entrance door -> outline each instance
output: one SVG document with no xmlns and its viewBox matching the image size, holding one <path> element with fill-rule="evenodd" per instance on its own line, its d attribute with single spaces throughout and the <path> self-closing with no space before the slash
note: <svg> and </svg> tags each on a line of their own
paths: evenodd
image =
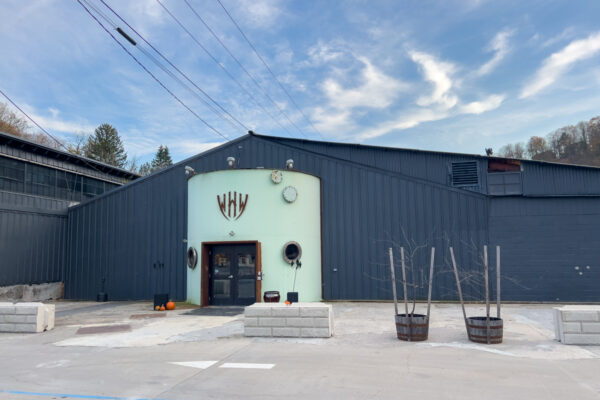
<svg viewBox="0 0 600 400">
<path fill-rule="evenodd" d="M 209 304 L 214 305 L 248 305 L 253 304 L 256 300 L 256 245 L 252 244 L 229 244 L 225 245 L 213 245 L 209 251 Z"/>
</svg>

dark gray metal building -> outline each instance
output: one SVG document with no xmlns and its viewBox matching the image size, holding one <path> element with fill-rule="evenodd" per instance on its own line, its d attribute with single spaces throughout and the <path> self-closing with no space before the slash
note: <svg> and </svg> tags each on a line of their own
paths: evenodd
<svg viewBox="0 0 600 400">
<path fill-rule="evenodd" d="M 19 137 L 0 132 L 0 286 L 63 281 L 65 268 L 68 262 L 67 255 L 68 207 L 118 187 L 139 176 L 135 174 L 109 165 L 37 144 Z"/>
<path fill-rule="evenodd" d="M 600 301 L 600 170 L 596 168 L 458 154 L 277 138 L 252 133 L 68 209 L 68 252 L 65 267 L 66 297 L 77 299 L 94 299 L 104 278 L 110 299 L 149 299 L 156 292 L 168 292 L 176 299 L 186 299 L 186 276 L 187 188 L 184 167 L 190 166 L 199 172 L 227 169 L 226 157 L 236 157 L 238 168 L 283 168 L 287 159 L 294 159 L 294 169 L 320 177 L 322 184 L 322 254 L 323 298 L 329 300 L 351 299 L 360 300 L 390 299 L 392 294 L 388 284 L 387 249 L 391 245 L 426 244 L 438 248 L 434 294 L 435 299 L 456 298 L 454 278 L 448 269 L 448 245 L 455 247 L 461 272 L 477 277 L 482 265 L 478 256 L 484 244 L 502 249 L 503 299 L 519 301 Z M 482 290 L 477 279 L 465 289 L 470 298 L 479 298 Z M 415 260 L 420 264 L 428 262 L 422 251 Z M 415 277 L 419 283 L 427 279 L 418 272 Z"/>
<path fill-rule="evenodd" d="M 73 299 L 95 299 L 104 279 L 111 300 L 150 299 L 155 293 L 168 292 L 175 299 L 186 299 L 186 280 L 187 184 L 185 166 L 204 172 L 227 169 L 226 157 L 235 156 L 238 168 L 284 168 L 287 159 L 293 159 L 296 170 L 318 176 L 322 186 L 322 254 L 323 298 L 327 300 L 375 300 L 391 298 L 387 249 L 391 246 L 436 246 L 436 273 L 434 284 L 434 299 L 456 299 L 454 278 L 449 268 L 448 246 L 454 247 L 461 272 L 466 278 L 464 291 L 470 299 L 482 298 L 480 251 L 488 244 L 492 255 L 496 245 L 502 247 L 502 295 L 504 300 L 523 301 L 599 302 L 600 295 L 600 169 L 524 160 L 269 137 L 251 133 L 148 176 L 69 207 L 67 216 L 59 216 L 69 225 L 54 244 L 39 239 L 33 246 L 66 253 L 48 270 L 65 281 L 65 297 Z M 415 252 L 416 265 L 427 265 L 428 250 Z M 417 283 L 425 282 L 428 274 L 418 267 L 413 277 Z M 425 290 L 418 289 L 418 297 L 425 295 Z M 490 256 L 493 270 L 496 260 Z"/>
</svg>

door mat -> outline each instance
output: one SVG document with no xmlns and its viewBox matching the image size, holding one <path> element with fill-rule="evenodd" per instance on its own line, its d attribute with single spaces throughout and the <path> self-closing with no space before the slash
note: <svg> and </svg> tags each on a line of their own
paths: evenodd
<svg viewBox="0 0 600 400">
<path fill-rule="evenodd" d="M 207 307 L 197 308 L 184 313 L 181 315 L 187 315 L 210 316 L 234 316 L 239 315 L 244 313 L 244 307 L 227 306 L 227 307 L 209 306 Z"/>
</svg>

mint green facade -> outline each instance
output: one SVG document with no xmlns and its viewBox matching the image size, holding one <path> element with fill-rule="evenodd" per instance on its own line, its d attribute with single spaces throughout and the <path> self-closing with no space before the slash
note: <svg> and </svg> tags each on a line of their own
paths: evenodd
<svg viewBox="0 0 600 400">
<path fill-rule="evenodd" d="M 295 291 L 299 292 L 299 301 L 322 301 L 321 236 L 321 207 L 320 180 L 314 176 L 298 172 L 283 170 L 281 182 L 277 184 L 270 178 L 273 170 L 265 169 L 240 170 L 232 169 L 195 175 L 188 180 L 188 246 L 195 247 L 200 255 L 203 242 L 232 242 L 254 240 L 261 242 L 262 254 L 262 295 L 265 291 L 278 290 L 284 299 L 287 292 L 292 290 L 294 275 L 294 269 L 284 261 L 282 254 L 285 243 L 292 241 L 298 242 L 302 248 L 301 267 L 297 272 Z M 228 219 L 221 212 L 217 198 L 228 192 L 248 195 L 247 203 L 243 212 L 238 219 Z M 201 263 L 194 269 L 187 268 L 187 301 L 196 304 L 201 304 Z M 292 185 L 297 191 L 297 199 L 290 203 L 283 198 L 283 190 Z"/>
</svg>

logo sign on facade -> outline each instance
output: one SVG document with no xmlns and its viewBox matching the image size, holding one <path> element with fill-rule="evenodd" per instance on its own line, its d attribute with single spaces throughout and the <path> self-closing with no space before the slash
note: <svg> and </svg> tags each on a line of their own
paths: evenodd
<svg viewBox="0 0 600 400">
<path fill-rule="evenodd" d="M 245 210 L 248 200 L 248 194 L 243 194 L 235 191 L 233 192 L 223 193 L 222 199 L 220 195 L 217 195 L 217 201 L 221 212 L 224 217 L 229 220 L 236 220 L 242 215 Z"/>
</svg>

